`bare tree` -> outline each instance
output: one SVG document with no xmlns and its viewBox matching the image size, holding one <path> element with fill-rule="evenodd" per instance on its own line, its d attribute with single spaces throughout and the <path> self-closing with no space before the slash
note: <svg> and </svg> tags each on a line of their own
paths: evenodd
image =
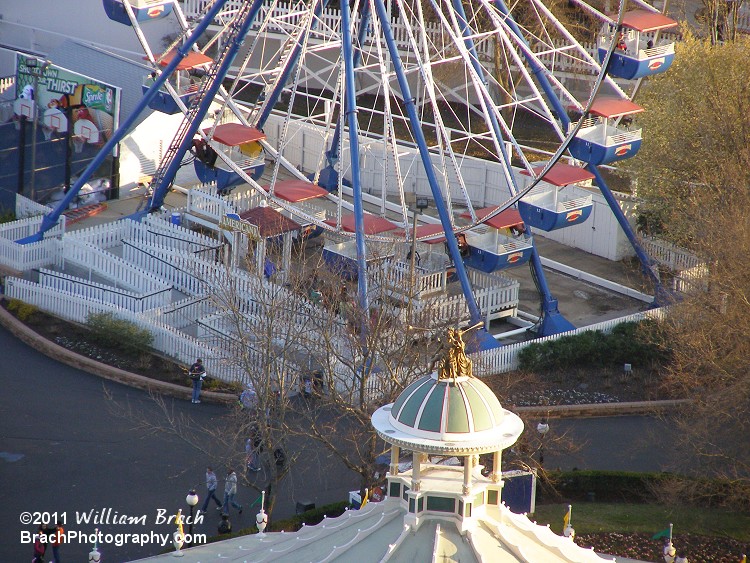
<svg viewBox="0 0 750 563">
<path fill-rule="evenodd" d="M 747 273 L 750 269 L 750 195 L 747 188 L 750 183 L 750 56 L 746 39 L 718 46 L 688 36 L 677 46 L 675 67 L 648 85 L 641 101 L 647 110 L 641 119 L 649 138 L 630 167 L 638 176 L 642 209 L 650 213 L 661 235 L 691 250 L 708 265 L 693 281 L 693 289 L 671 308 L 665 327 L 674 357 L 667 383 L 672 393 L 693 400 L 685 411 L 676 413 L 679 443 L 675 444 L 675 461 L 681 471 L 695 471 L 726 479 L 738 501 L 750 499 L 750 458 L 746 438 L 750 415 L 750 375 L 747 368 L 750 351 L 750 305 Z"/>
</svg>

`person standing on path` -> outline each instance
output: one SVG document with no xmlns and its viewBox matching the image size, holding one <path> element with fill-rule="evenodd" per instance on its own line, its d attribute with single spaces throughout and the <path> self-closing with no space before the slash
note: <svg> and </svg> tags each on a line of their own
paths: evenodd
<svg viewBox="0 0 750 563">
<path fill-rule="evenodd" d="M 222 511 L 225 514 L 229 514 L 229 510 L 230 504 L 238 510 L 240 515 L 242 512 L 242 506 L 235 501 L 235 497 L 237 490 L 237 474 L 229 467 L 225 481 L 224 501 Z"/>
<path fill-rule="evenodd" d="M 206 372 L 202 363 L 202 359 L 198 358 L 194 364 L 190 367 L 189 374 L 193 384 L 192 403 L 196 404 L 200 403 L 200 395 L 203 382 L 206 376 Z"/>
<path fill-rule="evenodd" d="M 221 510 L 222 503 L 216 494 L 218 483 L 217 477 L 211 467 L 207 467 L 206 474 L 206 481 L 207 493 L 201 511 L 205 513 L 208 507 L 210 500 L 213 498 L 217 505 L 217 510 Z"/>
<path fill-rule="evenodd" d="M 53 528 L 51 530 L 51 536 L 49 540 L 52 548 L 54 563 L 61 563 L 60 555 L 59 550 L 61 544 L 64 540 L 64 530 L 62 526 L 56 521 Z"/>
</svg>

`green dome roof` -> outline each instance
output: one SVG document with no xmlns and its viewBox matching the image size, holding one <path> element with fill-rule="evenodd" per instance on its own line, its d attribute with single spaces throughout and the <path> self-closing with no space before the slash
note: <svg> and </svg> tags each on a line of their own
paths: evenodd
<svg viewBox="0 0 750 563">
<path fill-rule="evenodd" d="M 399 396 L 390 410 L 391 423 L 394 427 L 413 435 L 426 438 L 458 440 L 476 438 L 476 433 L 494 430 L 501 425 L 505 413 L 493 391 L 479 379 L 472 377 L 462 377 L 441 379 L 434 373 L 419 378 L 405 389 Z"/>
</svg>

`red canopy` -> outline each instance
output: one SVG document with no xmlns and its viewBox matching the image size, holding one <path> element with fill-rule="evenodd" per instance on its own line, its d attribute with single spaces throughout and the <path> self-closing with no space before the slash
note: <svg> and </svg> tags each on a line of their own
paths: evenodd
<svg viewBox="0 0 750 563">
<path fill-rule="evenodd" d="M 229 123 L 220 125 L 214 129 L 213 140 L 228 146 L 238 146 L 249 142 L 262 140 L 266 138 L 265 134 L 256 128 L 247 126 L 237 123 Z M 204 129 L 204 133 L 209 134 L 211 129 Z"/>
<path fill-rule="evenodd" d="M 287 232 L 301 229 L 301 225 L 273 209 L 269 207 L 256 207 L 240 214 L 241 220 L 257 226 L 262 237 L 273 237 Z"/>
<path fill-rule="evenodd" d="M 631 28 L 641 32 L 651 31 L 673 27 L 679 24 L 676 21 L 658 12 L 637 9 L 624 13 L 622 23 L 623 26 Z"/>
<path fill-rule="evenodd" d="M 440 243 L 445 241 L 444 230 L 443 232 L 442 224 L 438 223 L 434 224 L 423 224 L 416 227 L 416 237 L 419 242 L 430 244 Z M 411 238 L 412 232 L 411 226 L 405 233 L 403 229 L 399 229 L 398 236 Z M 432 234 L 432 237 L 425 240 L 418 240 L 426 237 L 430 237 Z"/>
<path fill-rule="evenodd" d="M 590 114 L 607 118 L 614 118 L 637 113 L 644 111 L 645 109 L 627 99 L 606 96 L 604 97 L 596 98 L 591 107 Z"/>
<path fill-rule="evenodd" d="M 289 202 L 299 202 L 326 196 L 329 192 L 319 186 L 308 181 L 296 179 L 289 179 L 291 180 L 278 181 L 273 188 L 274 195 Z M 270 193 L 271 186 L 265 186 L 264 189 Z"/>
<path fill-rule="evenodd" d="M 187 70 L 198 67 L 207 65 L 213 63 L 213 59 L 201 53 L 193 51 L 190 51 L 179 63 L 176 70 Z M 159 63 L 161 67 L 166 67 L 172 61 L 176 54 L 174 49 L 163 56 Z"/>
<path fill-rule="evenodd" d="M 393 230 L 398 226 L 384 218 L 377 216 L 365 213 L 363 219 L 365 234 L 376 234 Z M 351 232 L 355 232 L 355 219 L 353 214 L 349 214 L 341 217 L 341 228 L 346 231 Z M 325 220 L 325 223 L 332 226 L 336 226 L 336 219 Z"/>
<path fill-rule="evenodd" d="M 556 162 L 543 178 L 543 180 L 559 187 L 580 182 L 596 178 L 592 173 L 580 167 L 570 165 L 560 162 Z M 531 169 L 535 175 L 539 174 L 544 170 L 544 165 Z M 528 176 L 532 175 L 524 169 L 521 173 Z"/>
<path fill-rule="evenodd" d="M 487 225 L 496 229 L 501 229 L 513 227 L 520 225 L 520 230 L 523 230 L 523 221 L 517 209 L 513 208 L 509 208 L 503 211 L 486 221 L 481 220 L 499 207 L 493 206 L 475 210 L 475 213 L 478 219 Z M 462 218 L 471 218 L 471 214 L 468 211 L 461 214 Z"/>
</svg>

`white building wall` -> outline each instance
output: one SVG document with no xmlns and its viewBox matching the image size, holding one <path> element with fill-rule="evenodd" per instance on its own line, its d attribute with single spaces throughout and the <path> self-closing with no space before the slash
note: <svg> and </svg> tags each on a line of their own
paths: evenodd
<svg viewBox="0 0 750 563">
<path fill-rule="evenodd" d="M 139 60 L 143 53 L 132 27 L 113 22 L 106 15 L 101 0 L 52 1 L 48 0 L 5 0 L 0 2 L 0 42 L 8 47 L 44 55 L 52 51 L 67 38 L 73 38 L 98 45 L 102 47 Z M 178 30 L 178 24 L 174 14 L 169 17 L 146 23 L 142 28 L 152 48 L 162 47 L 162 38 Z M 8 70 L 0 66 L 0 75 L 5 75 Z"/>
</svg>

